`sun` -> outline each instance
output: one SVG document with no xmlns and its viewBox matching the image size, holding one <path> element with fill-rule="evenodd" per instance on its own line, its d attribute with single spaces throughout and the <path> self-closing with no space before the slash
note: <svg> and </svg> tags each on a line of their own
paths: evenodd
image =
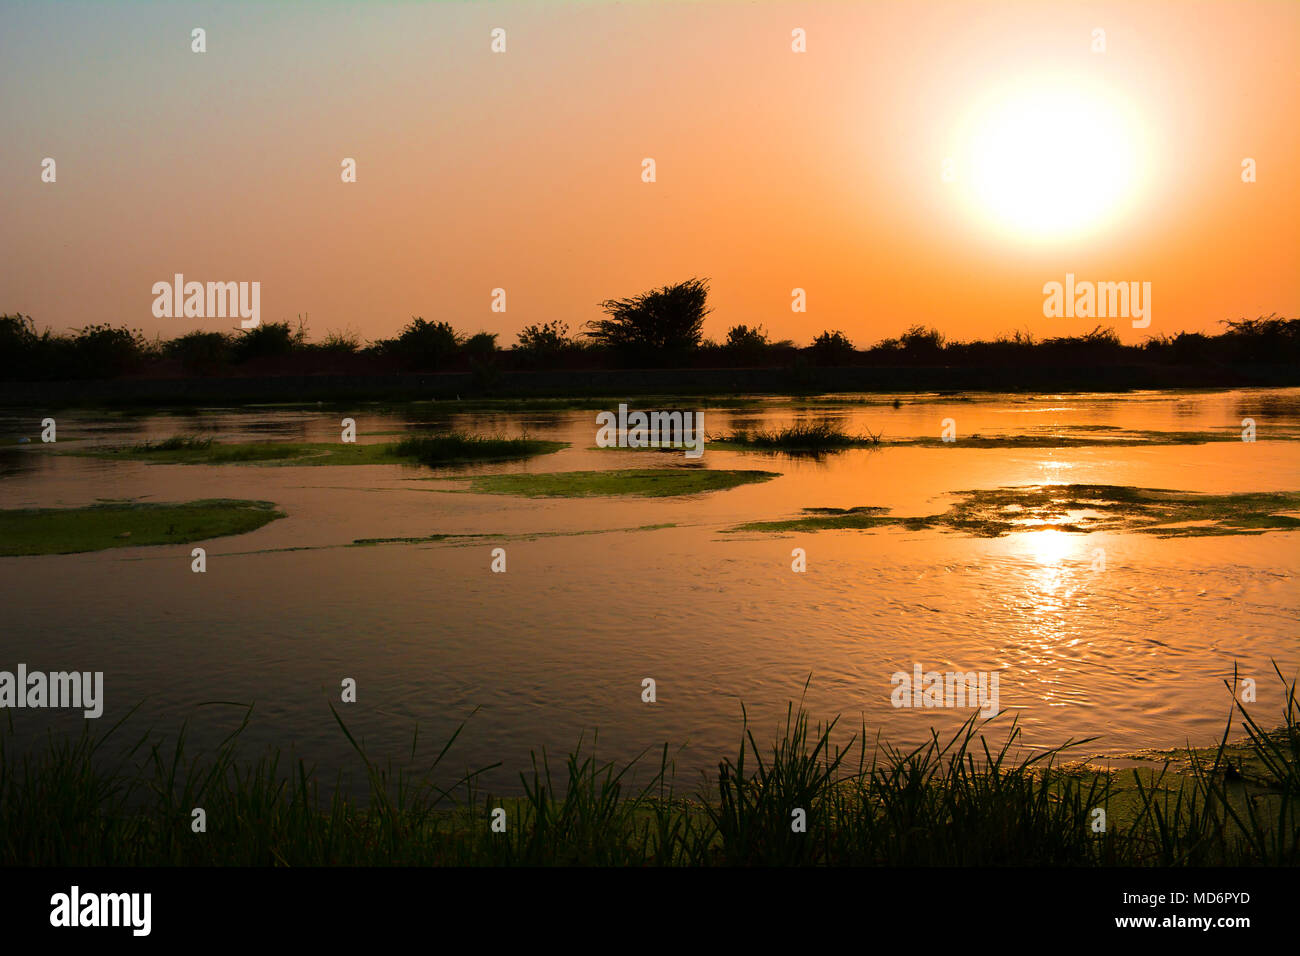
<svg viewBox="0 0 1300 956">
<path fill-rule="evenodd" d="M 1036 240 L 1073 238 L 1109 224 L 1130 208 L 1144 177 L 1145 150 L 1142 129 L 1129 103 L 1096 85 L 1076 80 L 1041 81 L 991 93 L 971 111 L 964 126 L 965 179 L 969 201 L 979 218 L 1005 234 Z"/>
</svg>

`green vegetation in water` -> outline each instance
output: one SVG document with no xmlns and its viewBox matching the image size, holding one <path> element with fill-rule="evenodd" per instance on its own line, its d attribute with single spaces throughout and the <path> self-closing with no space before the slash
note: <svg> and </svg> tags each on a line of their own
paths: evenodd
<svg viewBox="0 0 1300 956">
<path fill-rule="evenodd" d="M 376 412 L 409 414 L 413 412 L 453 415 L 468 412 L 557 412 L 591 410 L 608 410 L 629 399 L 626 393 L 615 395 L 554 396 L 550 395 L 485 397 L 481 396 L 370 403 Z M 769 395 L 740 396 L 719 394 L 648 393 L 636 395 L 634 400 L 637 408 L 691 411 L 703 408 L 749 408 L 782 402 L 782 397 Z M 261 407 L 301 408 L 315 410 L 317 403 L 280 403 Z M 356 403 L 332 403 L 340 409 L 354 408 Z"/>
<path fill-rule="evenodd" d="M 727 530 L 734 531 L 792 532 L 801 531 L 870 529 L 887 526 L 904 525 L 909 521 L 924 521 L 928 519 L 907 519 L 889 515 L 888 508 L 872 506 L 858 506 L 846 509 L 826 508 L 808 508 L 803 511 L 804 517 L 782 520 L 749 522 Z"/>
<path fill-rule="evenodd" d="M 393 453 L 400 458 L 413 460 L 423 464 L 436 465 L 474 461 L 498 461 L 517 460 L 554 452 L 566 446 L 565 442 L 545 441 L 526 438 L 488 437 L 453 432 L 439 435 L 414 435 L 404 439 L 393 448 Z"/>
<path fill-rule="evenodd" d="M 250 532 L 284 515 L 271 502 L 233 499 L 206 499 L 183 503 L 104 503 L 79 508 L 0 510 L 0 556 L 63 554 L 152 545 L 185 543 Z"/>
<path fill-rule="evenodd" d="M 455 542 L 474 543 L 486 538 L 496 541 L 530 541 L 556 537 L 567 537 L 660 530 L 677 527 L 674 523 L 660 523 L 633 527 L 602 529 L 590 529 L 578 531 L 549 531 L 502 534 L 478 533 L 436 533 L 420 536 L 412 536 L 356 539 L 346 547 L 364 547 L 395 544 L 418 544 L 450 541 Z"/>
<path fill-rule="evenodd" d="M 1219 749 L 1191 753 L 1186 767 L 1109 772 L 1064 763 L 1066 753 L 1092 741 L 1072 741 L 1048 750 L 1024 747 L 1013 721 L 1002 744 L 987 741 L 974 715 L 955 733 L 906 750 L 880 743 L 868 757 L 866 728 L 841 747 L 831 739 L 838 720 L 814 727 L 802 707 L 790 706 L 782 733 L 762 747 L 745 720 L 738 750 L 692 791 L 678 792 L 667 744 L 638 780 L 639 759 L 618 767 L 579 747 L 554 769 L 544 750 L 521 776 L 524 796 L 502 798 L 482 791 L 477 780 L 492 766 L 450 775 L 439 768 L 464 727 L 457 730 L 420 774 L 369 757 L 331 704 L 333 716 L 358 757 L 370 793 L 364 801 L 349 797 L 340 785 L 325 798 L 308 764 L 275 751 L 250 761 L 239 756 L 239 737 L 250 721 L 251 708 L 213 755 L 187 751 L 185 729 L 166 747 L 147 733 L 118 760 L 103 759 L 124 719 L 101 736 L 49 737 L 40 751 L 19 756 L 4 735 L 0 743 L 0 866 L 318 866 L 353 865 L 840 866 L 1293 866 L 1300 863 L 1300 732 L 1294 683 L 1283 682 L 1286 701 L 1281 729 L 1266 732 L 1238 700 L 1248 761 L 1229 756 L 1230 717 Z M 207 809 L 208 835 L 199 841 L 181 824 L 195 805 Z M 510 825 L 504 834 L 490 831 L 491 809 L 506 806 Z M 806 833 L 791 832 L 791 807 L 806 809 Z M 1104 833 L 1092 829 L 1098 807 L 1107 813 Z"/>
<path fill-rule="evenodd" d="M 855 448 L 884 448 L 1045 449 L 1200 445 L 1209 443 L 1242 441 L 1240 430 L 1210 431 L 1179 431 L 1127 430 L 1112 426 L 1083 425 L 1049 426 L 1033 429 L 1029 434 L 967 435 L 948 441 L 936 436 L 905 437 L 885 439 L 882 433 L 853 434 L 830 422 L 797 423 L 783 428 L 740 428 L 728 433 L 707 436 L 708 447 L 716 450 L 777 453 L 793 456 L 819 456 Z M 1292 441 L 1300 439 L 1300 434 L 1275 429 L 1267 436 L 1270 441 Z M 638 449 L 681 452 L 672 448 Z M 624 447 L 605 450 L 628 451 Z"/>
<path fill-rule="evenodd" d="M 669 497 L 725 490 L 745 484 L 766 481 L 779 477 L 778 473 L 752 470 L 713 470 L 701 468 L 663 468 L 526 474 L 483 475 L 466 478 L 471 493 L 508 495 L 527 497 L 579 497 L 616 496 Z"/>
<path fill-rule="evenodd" d="M 164 440 L 114 448 L 89 448 L 66 452 L 73 455 L 164 464 L 255 464 L 304 466 L 413 464 L 440 465 L 516 460 L 553 452 L 565 447 L 566 443 L 523 438 L 485 437 L 456 432 L 437 435 L 414 435 L 395 443 L 295 443 L 273 442 L 220 443 L 206 437 L 177 436 Z"/>
<path fill-rule="evenodd" d="M 141 453 L 186 452 L 192 452 L 197 453 L 209 451 L 212 447 L 214 441 L 211 437 L 180 435 L 156 442 L 148 441 L 132 446 L 132 450 Z"/>
<path fill-rule="evenodd" d="M 948 514 L 953 526 L 986 534 L 1028 529 L 1053 529 L 1081 532 L 1104 531 L 1138 532 L 1170 537 L 1251 534 L 1300 528 L 1300 519 L 1286 513 L 1300 511 L 1300 493 L 1289 492 L 1224 494 L 1220 495 L 1127 486 L 1072 484 L 1048 485 L 963 492 L 964 499 Z"/>
<path fill-rule="evenodd" d="M 945 514 L 911 517 L 889 515 L 887 509 L 875 507 L 805 509 L 801 517 L 781 520 L 750 522 L 728 530 L 775 532 L 810 531 L 898 526 L 911 529 L 938 528 L 995 538 L 1013 532 L 1051 530 L 1081 533 L 1100 531 L 1145 533 L 1163 537 L 1192 537 L 1288 531 L 1300 528 L 1300 518 L 1290 513 L 1300 511 L 1300 493 L 1286 492 L 1215 495 L 1127 486 L 1071 484 L 1051 484 L 957 492 L 959 499 Z"/>
<path fill-rule="evenodd" d="M 881 436 L 868 431 L 866 435 L 856 435 L 846 432 L 840 425 L 827 421 L 797 423 L 778 429 L 737 429 L 731 433 L 709 438 L 709 446 L 723 450 L 757 450 L 781 452 L 792 454 L 820 454 L 860 447 L 874 447 L 880 444 Z"/>
<path fill-rule="evenodd" d="M 487 539 L 495 542 L 530 541 L 550 538 L 632 533 L 660 530 L 677 527 L 673 522 L 637 526 L 591 529 L 575 531 L 540 531 L 509 533 L 476 533 L 436 532 L 422 535 L 367 538 L 358 538 L 350 542 L 336 544 L 292 546 L 241 551 L 222 552 L 213 556 L 233 556 L 374 547 L 396 545 L 413 545 L 446 543 L 453 547 L 477 545 Z"/>
<path fill-rule="evenodd" d="M 957 436 L 954 442 L 931 436 L 894 439 L 884 443 L 890 447 L 963 448 L 1006 448 L 1010 449 L 1169 446 L 1195 445 L 1220 442 L 1241 442 L 1240 429 L 1220 431 L 1169 431 L 1120 429 L 1109 426 L 1080 426 L 1041 427 L 1028 434 L 982 435 Z M 1289 432 L 1278 431 L 1269 434 L 1268 440 L 1296 440 L 1297 436 Z"/>
</svg>

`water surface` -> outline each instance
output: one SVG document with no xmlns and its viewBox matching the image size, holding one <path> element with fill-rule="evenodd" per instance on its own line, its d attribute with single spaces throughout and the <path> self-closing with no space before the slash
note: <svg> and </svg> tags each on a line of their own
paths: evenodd
<svg viewBox="0 0 1300 956">
<path fill-rule="evenodd" d="M 680 779 L 689 781 L 738 745 L 742 701 L 762 740 L 812 675 L 808 707 L 902 746 L 958 724 L 970 711 L 894 709 L 889 675 L 898 670 L 997 670 L 1002 711 L 991 733 L 1016 718 L 1030 747 L 1097 735 L 1087 754 L 1216 742 L 1230 705 L 1223 683 L 1236 667 L 1259 682 L 1259 711 L 1272 722 L 1282 703 L 1269 660 L 1294 679 L 1299 663 L 1295 532 L 1167 540 L 1147 535 L 1034 531 L 984 539 L 936 529 L 778 534 L 728 531 L 743 522 L 791 517 L 807 507 L 884 506 L 906 516 L 943 512 L 957 491 L 1052 482 L 1122 485 L 1218 493 L 1300 490 L 1300 389 L 1050 396 L 897 396 L 842 396 L 820 403 L 762 399 L 741 407 L 703 408 L 709 432 L 827 418 L 895 440 L 938 437 L 945 418 L 957 424 L 953 446 L 856 449 L 818 459 L 711 450 L 696 464 L 678 454 L 595 449 L 595 411 L 461 411 L 447 402 L 403 406 L 215 409 L 157 414 L 58 413 L 59 450 L 201 432 L 222 440 L 337 441 L 341 417 L 355 417 L 361 441 L 389 441 L 410 428 L 449 427 L 567 441 L 569 448 L 525 462 L 437 470 L 407 466 L 301 467 L 156 465 L 65 456 L 39 444 L 40 409 L 0 415 L 0 493 L 4 508 L 74 506 L 111 498 L 166 502 L 228 496 L 272 500 L 288 517 L 246 535 L 207 541 L 208 573 L 191 573 L 189 544 L 59 556 L 1 558 L 0 668 L 103 670 L 107 694 L 103 729 L 143 701 L 131 726 L 169 730 L 188 719 L 195 744 L 212 745 L 239 722 L 237 710 L 207 701 L 254 703 L 248 743 L 289 747 L 328 774 L 357 764 L 328 710 L 346 676 L 358 681 L 358 702 L 339 706 L 351 729 L 376 756 L 404 761 L 418 724 L 422 758 L 469 718 L 449 761 L 458 769 L 502 762 L 491 783 L 508 788 L 534 747 L 562 753 L 597 730 L 599 753 L 620 760 L 671 742 Z M 483 472 L 659 467 L 765 468 L 780 478 L 723 492 L 677 498 L 531 499 L 471 494 L 441 478 Z M 1053 448 L 962 447 L 962 437 L 977 435 L 1111 436 L 1115 445 Z M 83 721 L 64 713 L 13 711 L 15 735 L 28 744 L 50 727 L 76 731 Z M 416 537 L 438 532 L 490 537 L 348 548 L 357 538 Z M 508 572 L 490 573 L 492 547 L 506 548 Z M 807 551 L 807 573 L 791 572 L 791 549 Z M 657 681 L 657 703 L 640 701 L 644 677 Z M 1240 441 L 1242 418 L 1256 420 L 1257 441 Z"/>
</svg>

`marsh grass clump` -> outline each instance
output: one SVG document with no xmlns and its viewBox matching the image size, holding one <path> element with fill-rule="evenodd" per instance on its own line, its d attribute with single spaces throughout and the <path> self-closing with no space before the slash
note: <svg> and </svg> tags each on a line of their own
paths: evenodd
<svg viewBox="0 0 1300 956">
<path fill-rule="evenodd" d="M 1240 442 L 1240 432 L 1235 429 L 1170 431 L 1129 429 L 1100 425 L 1038 426 L 1026 434 L 1002 434 L 986 435 L 977 433 L 962 437 L 959 441 L 947 441 L 940 437 L 928 436 L 896 439 L 887 443 L 892 447 L 915 447 L 953 449 L 996 449 L 1133 447 L 1179 445 L 1196 445 L 1219 442 Z M 1269 436 L 1271 441 L 1293 441 L 1298 437 L 1290 431 L 1279 430 Z"/>
<path fill-rule="evenodd" d="M 459 433 L 440 435 L 415 435 L 394 443 L 288 442 L 249 442 L 221 443 L 209 438 L 178 436 L 161 441 L 109 448 L 86 447 L 60 453 L 99 458 L 141 461 L 157 464 L 218 465 L 230 464 L 316 466 L 419 464 L 434 466 L 482 461 L 510 461 L 552 452 L 564 447 L 566 443 L 528 439 L 488 438 Z"/>
<path fill-rule="evenodd" d="M 221 443 L 210 437 L 178 435 L 159 441 L 147 441 L 133 445 L 117 447 L 86 447 L 63 453 L 79 456 L 140 461 L 158 464 L 238 464 L 273 463 L 327 453 L 329 446 L 300 443 L 261 442 Z"/>
<path fill-rule="evenodd" d="M 507 438 L 503 436 L 481 436 L 460 432 L 450 432 L 436 435 L 413 435 L 402 440 L 393 447 L 393 454 L 402 459 L 408 459 L 431 466 L 465 462 L 518 460 L 552 452 L 564 447 L 564 443 L 531 439 L 526 436 L 518 438 Z"/>
<path fill-rule="evenodd" d="M 753 470 L 730 470 L 684 467 L 672 468 L 561 472 L 557 473 L 483 475 L 467 479 L 471 493 L 509 495 L 525 497 L 588 497 L 615 496 L 666 497 L 726 490 L 744 484 L 767 481 L 779 477 L 778 473 Z"/>
<path fill-rule="evenodd" d="M 1284 513 L 1300 509 L 1300 494 L 1286 492 L 1214 494 L 1110 485 L 1063 484 L 962 491 L 960 500 L 943 519 L 952 527 L 988 535 L 1047 528 L 1071 531 L 1126 531 L 1174 537 L 1261 533 L 1268 530 L 1289 530 L 1300 528 L 1300 519 Z"/>
<path fill-rule="evenodd" d="M 176 435 L 160 441 L 147 441 L 131 446 L 131 450 L 138 453 L 147 454 L 159 452 L 192 451 L 206 451 L 212 448 L 213 442 L 211 437 L 192 435 Z"/>
<path fill-rule="evenodd" d="M 858 529 L 897 526 L 913 530 L 936 528 L 983 537 L 999 537 L 1010 533 L 1049 530 L 1085 534 L 1099 531 L 1137 533 L 1169 538 L 1256 534 L 1274 531 L 1300 530 L 1300 492 L 1239 493 L 1218 495 L 1128 486 L 1071 484 L 1053 484 L 970 490 L 955 493 L 957 499 L 945 513 L 922 516 L 890 516 L 887 508 L 864 506 L 847 509 L 806 507 L 800 517 L 746 523 L 728 530 L 778 532 Z"/>
<path fill-rule="evenodd" d="M 736 429 L 731 433 L 709 438 L 709 442 L 716 446 L 786 452 L 793 454 L 818 454 L 858 447 L 875 447 L 881 444 L 881 435 L 867 431 L 864 436 L 847 433 L 840 424 L 828 421 L 796 423 L 779 429 L 773 428 Z"/>
<path fill-rule="evenodd" d="M 184 727 L 171 743 L 148 732 L 111 754 L 127 715 L 102 736 L 50 737 L 41 751 L 17 754 L 8 734 L 0 737 L 0 866 L 189 865 L 268 866 L 371 865 L 734 865 L 1111 866 L 1293 866 L 1300 862 L 1300 718 L 1295 685 L 1275 666 L 1285 697 L 1281 728 L 1269 730 L 1236 698 L 1219 746 L 1155 755 L 1153 766 L 1115 772 L 1064 758 L 1091 738 L 1044 750 L 1024 746 L 1014 721 L 999 744 L 988 741 L 989 723 L 973 715 L 956 731 L 904 749 L 868 739 L 865 729 L 841 744 L 832 739 L 838 721 L 814 725 L 801 704 L 789 704 L 784 728 L 771 744 L 761 745 L 745 716 L 738 750 L 692 791 L 679 792 L 666 744 L 653 765 L 602 761 L 584 742 L 557 764 L 543 750 L 519 776 L 521 796 L 492 796 L 479 786 L 481 775 L 499 764 L 447 776 L 440 770 L 463 725 L 419 772 L 369 757 L 332 706 L 333 717 L 359 759 L 366 797 L 351 797 L 341 782 L 325 797 L 310 767 L 275 750 L 247 760 L 237 745 L 252 708 L 212 754 L 193 754 Z M 196 841 L 189 830 L 190 808 L 206 808 L 209 836 Z M 493 833 L 487 824 L 495 807 L 506 808 L 510 822 L 505 833 Z M 792 829 L 793 809 L 806 811 L 806 832 Z M 1236 715 L 1244 725 L 1245 739 L 1228 744 Z M 1104 832 L 1093 828 L 1097 808 L 1107 812 Z M 418 733 L 407 762 L 416 764 Z"/>
</svg>

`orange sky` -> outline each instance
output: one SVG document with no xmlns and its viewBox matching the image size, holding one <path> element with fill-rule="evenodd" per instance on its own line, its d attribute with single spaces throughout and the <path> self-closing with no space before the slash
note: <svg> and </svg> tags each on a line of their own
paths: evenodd
<svg viewBox="0 0 1300 956">
<path fill-rule="evenodd" d="M 830 327 L 864 345 L 922 322 L 960 339 L 1026 329 L 1038 337 L 1087 331 L 1099 320 L 1043 317 L 1043 284 L 1072 272 L 1081 279 L 1152 283 L 1152 326 L 1137 332 L 1126 319 L 1101 320 L 1132 342 L 1152 333 L 1215 329 L 1220 319 L 1300 311 L 1300 7 L 1292 2 L 1154 3 L 917 3 L 788 3 L 194 4 L 22 4 L 0 7 L 0 255 L 0 312 L 20 311 L 57 330 L 106 320 L 166 336 L 236 325 L 224 319 L 154 319 L 151 286 L 180 272 L 197 281 L 260 281 L 263 322 L 307 314 L 313 336 L 350 328 L 366 339 L 394 334 L 413 314 L 500 333 L 505 346 L 525 324 L 561 318 L 575 329 L 598 314 L 598 302 L 697 275 L 711 278 L 711 338 L 742 321 L 803 343 Z M 1140 191 L 1087 235 L 1014 236 L 970 201 L 961 131 L 978 104 L 1064 78 L 1106 91 L 1138 121 L 1144 177 Z M 208 52 L 190 53 L 190 29 L 206 28 Z M 340 182 L 342 158 L 358 160 L 358 183 Z M 507 29 L 507 52 L 489 51 L 491 28 Z M 791 312 L 792 288 L 807 290 L 807 314 Z M 1256 159 L 1258 182 L 1241 182 L 1242 157 Z M 57 160 L 57 183 L 41 183 L 41 160 Z M 507 290 L 507 313 L 489 311 L 495 287 Z M 641 182 L 642 158 L 657 160 L 657 182 Z M 807 30 L 807 53 L 791 52 L 793 28 Z M 1089 49 L 1096 27 L 1106 30 L 1106 52 Z M 943 159 L 956 160 L 956 182 L 942 181 Z"/>
</svg>

